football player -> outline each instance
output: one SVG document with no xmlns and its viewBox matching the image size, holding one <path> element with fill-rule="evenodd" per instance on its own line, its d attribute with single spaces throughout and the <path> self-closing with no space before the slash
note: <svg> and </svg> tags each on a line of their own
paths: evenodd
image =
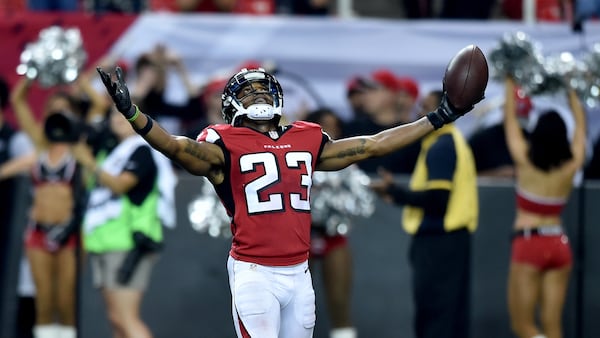
<svg viewBox="0 0 600 338">
<path fill-rule="evenodd" d="M 222 113 L 226 124 L 210 125 L 201 132 L 196 140 L 170 134 L 132 103 L 120 69 L 116 69 L 116 80 L 112 80 L 112 75 L 98 68 L 101 77 L 118 110 L 128 119 L 132 126 L 151 145 L 193 175 L 204 176 L 214 185 L 215 189 L 231 218 L 232 244 L 228 261 L 229 280 L 232 298 L 232 310 L 237 337 L 284 338 L 312 338 L 315 322 L 315 298 L 308 262 L 310 243 L 311 216 L 309 203 L 312 173 L 316 170 L 329 171 L 338 170 L 367 158 L 386 155 L 407 145 L 447 123 L 451 123 L 471 109 L 456 110 L 444 99 L 439 108 L 419 120 L 372 135 L 333 140 L 317 124 L 300 121 L 280 127 L 283 108 L 283 92 L 277 80 L 263 69 L 243 69 L 229 79 L 222 94 Z"/>
</svg>

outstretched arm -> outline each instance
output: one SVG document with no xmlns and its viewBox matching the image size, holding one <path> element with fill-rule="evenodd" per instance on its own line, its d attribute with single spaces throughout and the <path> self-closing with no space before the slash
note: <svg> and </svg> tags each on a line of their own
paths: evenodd
<svg viewBox="0 0 600 338">
<path fill-rule="evenodd" d="M 378 157 L 386 155 L 398 150 L 418 140 L 422 137 L 436 129 L 438 129 L 449 123 L 453 123 L 456 119 L 470 111 L 478 101 L 473 103 L 473 105 L 465 109 L 458 109 L 449 102 L 446 91 L 444 93 L 440 103 L 436 110 L 430 112 L 425 116 L 414 122 L 384 130 L 374 135 L 353 137 L 330 142 L 325 145 L 319 159 L 316 170 L 331 171 L 341 169 L 351 164 L 373 157 Z"/>
<path fill-rule="evenodd" d="M 30 154 L 26 155 L 12 159 L 0 165 L 0 181 L 6 179 L 11 178 L 19 174 L 25 173 L 29 171 L 35 163 L 37 156 L 34 152 Z"/>
<path fill-rule="evenodd" d="M 505 94 L 504 117 L 504 126 L 507 145 L 514 162 L 518 164 L 526 162 L 527 154 L 527 149 L 528 145 L 516 115 L 517 111 L 515 95 L 515 84 L 513 79 L 507 78 L 505 81 Z"/>
<path fill-rule="evenodd" d="M 587 128 L 585 112 L 575 90 L 569 87 L 567 92 L 569 103 L 574 118 L 575 124 L 572 145 L 571 144 L 574 162 L 577 168 L 580 168 L 583 164 L 585 160 L 585 154 L 586 140 Z"/>
<path fill-rule="evenodd" d="M 38 150 L 45 145 L 45 139 L 42 128 L 36 121 L 30 106 L 27 101 L 27 94 L 32 83 L 32 81 L 23 76 L 17 83 L 11 93 L 11 103 L 20 129 L 24 131 L 31 139 Z"/>
<path fill-rule="evenodd" d="M 136 132 L 142 136 L 149 144 L 192 174 L 196 175 L 207 176 L 211 182 L 218 184 L 223 181 L 223 174 L 224 154 L 218 146 L 210 143 L 200 142 L 181 136 L 175 136 L 170 134 L 151 118 L 147 115 L 142 113 L 137 106 L 133 105 L 126 84 L 123 79 L 122 70 L 117 66 L 116 73 L 116 81 L 112 80 L 111 75 L 99 68 L 97 69 L 106 88 L 117 108 L 128 120 Z"/>
<path fill-rule="evenodd" d="M 426 215 L 441 217 L 445 214 L 448 205 L 449 193 L 449 189 L 429 189 L 416 191 L 397 185 L 394 181 L 393 174 L 381 168 L 378 172 L 380 178 L 372 181 L 369 187 L 387 202 L 399 205 L 409 205 L 422 208 Z"/>
<path fill-rule="evenodd" d="M 207 176 L 212 181 L 222 174 L 221 168 L 224 163 L 224 155 L 221 148 L 213 144 L 205 142 L 197 142 L 187 137 L 171 135 L 147 115 L 140 112 L 137 118 L 131 121 L 133 128 L 140 133 L 151 146 L 159 151 L 172 160 L 176 162 L 193 175 Z M 142 135 L 144 130 L 149 127 L 147 134 Z M 136 106 L 136 110 L 139 111 Z M 219 181 L 214 183 L 220 183 Z"/>
<path fill-rule="evenodd" d="M 386 155 L 402 148 L 418 140 L 435 129 L 427 117 L 422 117 L 417 121 L 385 130 L 374 135 L 352 137 L 329 142 L 324 147 L 317 166 L 317 170 L 330 171 L 342 169 L 353 163 L 358 162 L 373 157 L 377 157 Z"/>
</svg>

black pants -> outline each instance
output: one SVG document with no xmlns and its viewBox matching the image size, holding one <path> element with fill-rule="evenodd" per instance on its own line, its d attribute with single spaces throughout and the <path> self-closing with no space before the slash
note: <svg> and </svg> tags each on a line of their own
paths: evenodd
<svg viewBox="0 0 600 338">
<path fill-rule="evenodd" d="M 26 297 L 22 296 L 24 297 L 19 297 L 18 302 L 17 320 L 16 327 L 16 338 L 33 338 L 33 328 L 35 324 L 36 319 L 35 306 L 35 301 L 34 297 Z"/>
<path fill-rule="evenodd" d="M 409 258 L 412 269 L 412 284 L 415 309 L 415 333 L 417 338 L 469 338 L 470 296 L 471 234 L 466 230 L 459 230 L 450 233 L 434 235 L 415 235 L 412 239 L 410 247 Z"/>
</svg>

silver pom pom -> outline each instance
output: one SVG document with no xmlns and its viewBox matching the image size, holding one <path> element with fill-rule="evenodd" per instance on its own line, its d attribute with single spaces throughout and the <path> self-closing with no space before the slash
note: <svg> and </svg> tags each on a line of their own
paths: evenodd
<svg viewBox="0 0 600 338">
<path fill-rule="evenodd" d="M 508 76 L 513 77 L 527 93 L 533 93 L 544 82 L 546 73 L 543 65 L 544 60 L 539 43 L 533 42 L 528 35 L 523 32 L 519 32 L 512 34 L 507 32 L 500 41 L 497 47 L 490 52 L 491 74 L 494 79 L 501 80 Z"/>
<path fill-rule="evenodd" d="M 568 52 L 563 52 L 557 55 L 544 58 L 543 66 L 544 70 L 543 75 L 543 81 L 534 88 L 531 88 L 530 94 L 534 95 L 541 94 L 552 94 L 565 89 L 569 84 L 565 82 L 566 77 L 572 75 L 576 68 L 576 64 L 574 56 Z"/>
<path fill-rule="evenodd" d="M 217 195 L 208 180 L 204 177 L 200 195 L 198 196 L 188 204 L 188 217 L 193 229 L 201 233 L 206 233 L 213 237 L 223 237 L 227 238 L 231 237 L 231 233 L 230 226 L 231 220 Z"/>
<path fill-rule="evenodd" d="M 524 32 L 518 32 L 514 34 L 507 34 L 500 42 L 497 48 L 490 53 L 493 77 L 501 81 L 507 76 L 513 77 L 527 95 L 536 95 L 553 94 L 568 87 L 574 88 L 588 106 L 598 99 L 598 88 L 595 84 L 599 76 L 594 74 L 594 69 L 600 72 L 600 55 L 591 53 L 585 61 L 578 61 L 569 51 L 546 57 L 542 55 L 540 44 L 532 42 Z M 600 46 L 595 52 L 600 53 Z"/>
<path fill-rule="evenodd" d="M 356 166 L 351 166 L 340 171 L 328 172 L 315 172 L 313 176 L 313 183 L 311 197 L 311 207 L 313 223 L 321 224 L 325 226 L 327 232 L 331 235 L 340 234 L 344 235 L 348 233 L 350 229 L 352 216 L 368 217 L 375 211 L 375 195 L 369 187 L 370 182 L 370 178 Z"/>
<path fill-rule="evenodd" d="M 528 35 L 523 32 L 518 32 L 513 34 L 507 32 L 499 42 L 497 47 L 490 52 L 491 71 L 492 75 L 495 79 L 503 80 L 506 76 L 510 76 L 521 82 L 532 75 L 536 76 L 543 70 L 542 63 L 543 58 L 539 44 L 532 41 Z M 541 79 L 534 79 L 534 81 L 541 81 Z"/>
<path fill-rule="evenodd" d="M 40 85 L 44 87 L 50 87 L 59 84 L 67 84 L 76 80 L 87 58 L 87 54 L 83 48 L 83 43 L 80 31 L 76 28 L 63 29 L 57 26 L 51 26 L 40 31 L 38 40 L 32 43 L 27 44 L 20 57 L 20 63 L 17 69 L 17 73 L 26 77 L 37 80 Z"/>
<path fill-rule="evenodd" d="M 347 234 L 350 229 L 352 216 L 368 217 L 374 212 L 376 197 L 369 187 L 370 177 L 355 166 L 351 166 L 340 171 L 332 172 L 314 172 L 310 201 L 313 222 L 325 225 L 328 234 Z M 193 228 L 200 233 L 207 233 L 213 237 L 231 237 L 230 225 L 231 221 L 209 181 L 204 179 L 201 189 L 201 193 L 188 204 L 188 218 Z"/>
</svg>

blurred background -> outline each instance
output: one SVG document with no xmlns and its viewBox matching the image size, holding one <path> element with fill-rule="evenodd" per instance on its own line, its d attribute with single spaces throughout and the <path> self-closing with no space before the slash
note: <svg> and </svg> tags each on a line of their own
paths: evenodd
<svg viewBox="0 0 600 338">
<path fill-rule="evenodd" d="M 577 81 L 577 88 L 588 115 L 588 159 L 564 214 L 565 226 L 572 242 L 575 260 L 564 316 L 565 338 L 600 338 L 600 324 L 595 319 L 600 312 L 600 249 L 599 210 L 595 208 L 600 198 L 598 133 L 600 129 L 600 25 L 596 20 L 600 3 L 593 0 L 305 0 L 77 0 L 59 2 L 48 0 L 1 0 L 0 5 L 0 32 L 3 55 L 0 59 L 0 76 L 5 80 L 9 93 L 23 76 L 35 81 L 27 96 L 37 119 L 41 119 L 45 99 L 57 90 L 79 85 L 75 80 L 83 76 L 101 94 L 103 86 L 93 73 L 96 65 L 124 67 L 132 93 L 142 90 L 144 62 L 160 57 L 162 79 L 155 82 L 155 101 L 144 101 L 153 116 L 172 133 L 194 137 L 210 119 L 211 105 L 207 97 L 222 90 L 225 80 L 243 66 L 258 65 L 277 75 L 285 93 L 284 116 L 290 121 L 303 119 L 309 112 L 327 106 L 349 126 L 361 112 L 352 103 L 351 94 L 368 90 L 363 84 L 378 80 L 398 94 L 398 110 L 407 114 L 396 121 L 413 121 L 421 95 L 440 88 L 448 61 L 464 46 L 477 44 L 488 58 L 490 77 L 485 99 L 457 124 L 468 139 L 500 121 L 504 97 L 502 77 L 508 67 L 520 73 L 524 89 L 531 89 L 537 76 L 570 73 Z M 182 337 L 217 338 L 236 337 L 231 320 L 229 290 L 225 263 L 230 243 L 226 226 L 212 233 L 194 226 L 189 208 L 194 200 L 211 193 L 202 190 L 203 181 L 176 169 L 179 179 L 176 191 L 177 227 L 165 230 L 165 246 L 142 305 L 142 315 L 156 337 Z M 377 200 L 371 217 L 353 217 L 349 235 L 353 258 L 352 318 L 360 337 L 412 338 L 412 301 L 407 255 L 409 236 L 403 232 L 400 224 L 402 209 Z M 484 157 L 496 158 L 493 147 L 477 152 L 473 146 L 479 173 L 480 219 L 473 246 L 472 338 L 512 338 L 505 298 L 515 200 L 513 176 L 485 174 L 503 164 Z M 17 327 L 33 320 L 23 305 L 36 294 L 32 283 L 22 276 L 23 238 L 30 198 L 30 178 L 20 175 L 0 183 L 0 248 L 0 338 L 20 337 Z M 81 338 L 98 338 L 111 336 L 100 295 L 94 290 L 84 254 L 79 256 L 78 329 Z M 568 106 L 549 89 L 528 93 L 524 115 L 533 116 L 550 102 L 563 110 Z M 317 300 L 317 326 L 314 337 L 328 337 L 329 326 L 319 270 L 313 274 Z M 20 129 L 11 106 L 2 108 L 3 122 Z M 51 53 L 56 50 L 77 57 L 75 63 L 62 62 Z M 75 33 L 54 45 L 50 27 L 56 34 Z M 395 171 L 398 181 L 405 181 L 411 170 Z M 393 75 L 392 85 L 377 75 L 383 72 Z M 530 74 L 532 65 L 541 65 L 543 69 Z M 411 97 L 410 104 L 402 103 L 402 95 Z M 563 114 L 569 127 L 570 114 Z"/>
</svg>

